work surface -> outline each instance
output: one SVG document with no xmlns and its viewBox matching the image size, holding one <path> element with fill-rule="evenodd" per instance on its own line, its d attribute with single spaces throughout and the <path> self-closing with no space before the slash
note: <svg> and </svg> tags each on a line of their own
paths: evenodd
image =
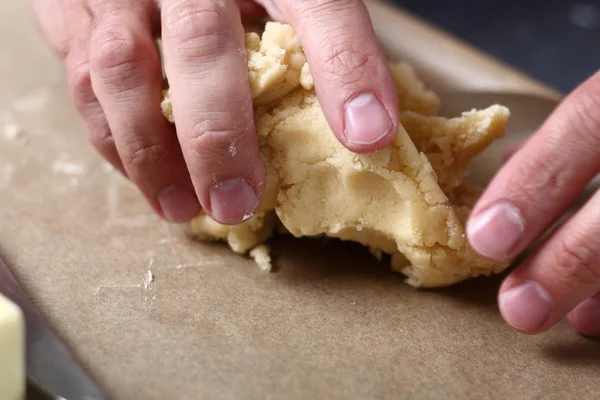
<svg viewBox="0 0 600 400">
<path fill-rule="evenodd" d="M 250 261 L 231 253 L 225 246 L 193 242 L 185 238 L 179 227 L 169 226 L 154 216 L 137 191 L 105 164 L 87 143 L 80 121 L 69 100 L 61 67 L 39 39 L 21 2 L 0 2 L 0 129 L 0 249 L 0 253 L 40 309 L 114 399 L 220 399 L 393 398 L 520 399 L 597 398 L 597 384 L 600 371 L 600 344 L 577 336 L 564 322 L 547 334 L 532 337 L 514 333 L 502 322 L 495 300 L 499 279 L 479 279 L 441 291 L 418 291 L 404 284 L 401 276 L 391 273 L 360 248 L 338 242 L 278 239 L 273 244 L 277 273 L 264 274 Z M 428 44 L 415 46 L 411 58 L 436 87 L 511 88 L 528 89 L 547 94 L 552 92 L 442 36 L 432 44 L 421 35 L 407 35 L 407 31 L 437 33 L 403 16 L 375 6 L 372 10 L 382 41 L 389 46 L 394 36 Z M 14 138 L 10 126 L 22 127 L 23 135 Z M 427 46 L 443 46 L 447 51 L 432 52 Z M 408 54 L 403 48 L 392 48 L 391 54 Z M 450 72 L 440 71 L 442 65 L 453 67 Z"/>
</svg>

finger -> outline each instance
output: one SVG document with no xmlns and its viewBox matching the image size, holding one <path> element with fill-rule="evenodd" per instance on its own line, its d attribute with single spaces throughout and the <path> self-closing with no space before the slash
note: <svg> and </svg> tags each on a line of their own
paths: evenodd
<svg viewBox="0 0 600 400">
<path fill-rule="evenodd" d="M 83 50 L 72 49 L 66 61 L 70 94 L 74 101 L 76 108 L 83 117 L 86 128 L 89 141 L 103 157 L 125 176 L 127 175 L 116 148 L 115 143 L 103 110 L 92 88 L 89 64 L 87 53 L 87 49 Z"/>
<path fill-rule="evenodd" d="M 593 297 L 588 298 L 578 305 L 568 316 L 571 324 L 577 331 L 583 335 L 596 337 L 600 336 L 600 293 L 596 293 Z"/>
<path fill-rule="evenodd" d="M 395 135 L 397 130 L 399 114 L 395 85 L 387 61 L 377 41 L 367 9 L 361 0 L 330 0 L 308 1 L 280 0 L 276 2 L 287 20 L 293 27 L 305 50 L 310 68 L 314 78 L 316 91 L 326 117 L 333 131 L 342 144 L 351 150 L 357 152 L 371 152 L 387 146 Z"/>
<path fill-rule="evenodd" d="M 492 259 L 508 259 L 522 251 L 554 221 L 571 203 L 600 168 L 600 71 L 574 91 L 557 109 L 534 136 L 512 157 L 491 182 L 475 207 L 466 227 L 470 243 L 477 252 Z"/>
<path fill-rule="evenodd" d="M 120 157 L 129 177 L 135 182 L 157 213 L 172 222 L 182 222 L 193 218 L 200 209 L 174 132 L 162 115 L 160 109 L 162 78 L 160 60 L 152 36 L 151 23 L 154 3 L 131 0 L 110 1 L 92 0 L 90 6 L 95 16 L 95 27 L 91 42 L 91 78 L 94 90 L 105 112 Z"/>
<path fill-rule="evenodd" d="M 30 0 L 30 5 L 33 11 L 38 26 L 52 49 L 64 60 L 67 71 L 69 91 L 76 108 L 83 118 L 90 141 L 104 158 L 112 164 L 115 168 L 124 173 L 123 167 L 117 152 L 103 111 L 91 87 L 89 64 L 89 41 L 92 28 L 92 17 L 89 11 L 81 2 L 67 1 L 55 3 L 37 0 Z"/>
<path fill-rule="evenodd" d="M 163 42 L 165 58 L 165 68 L 170 84 L 174 119 L 185 159 L 188 165 L 197 195 L 204 209 L 218 222 L 229 224 L 238 223 L 248 218 L 258 209 L 264 190 L 264 170 L 256 136 L 252 103 L 244 47 L 244 32 L 237 7 L 233 0 L 214 1 L 208 0 L 164 0 L 163 5 Z"/>
<path fill-rule="evenodd" d="M 70 49 L 74 41 L 81 41 L 81 33 L 89 38 L 89 34 L 91 18 L 88 11 L 82 2 L 77 0 L 67 0 L 50 2 L 43 0 L 29 0 L 28 5 L 32 9 L 35 21 L 37 26 L 50 46 L 62 59 L 66 59 Z"/>
<path fill-rule="evenodd" d="M 499 302 L 500 310 L 506 321 L 517 330 L 528 333 L 537 333 L 548 329 L 582 301 L 597 293 L 600 289 L 600 191 L 576 214 L 552 234 L 534 253 L 504 281 L 499 293 Z"/>
<path fill-rule="evenodd" d="M 504 152 L 503 157 L 503 162 L 506 162 L 511 158 L 520 150 L 525 146 L 526 140 L 523 140 L 511 146 Z"/>
<path fill-rule="evenodd" d="M 92 27 L 92 16 L 84 9 L 84 13 L 80 17 L 83 29 L 73 37 L 65 62 L 67 69 L 69 91 L 74 101 L 75 107 L 82 116 L 84 120 L 89 141 L 104 158 L 123 174 L 127 175 L 116 148 L 115 143 L 103 110 L 92 88 L 89 60 L 89 43 Z"/>
</svg>

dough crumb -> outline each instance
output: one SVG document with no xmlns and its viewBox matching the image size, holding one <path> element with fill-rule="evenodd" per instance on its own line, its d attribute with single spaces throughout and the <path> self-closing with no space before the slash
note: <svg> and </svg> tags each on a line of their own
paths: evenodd
<svg viewBox="0 0 600 400">
<path fill-rule="evenodd" d="M 5 140 L 10 141 L 15 141 L 24 137 L 25 132 L 20 126 L 15 123 L 6 123 L 2 128 L 2 135 Z"/>
<path fill-rule="evenodd" d="M 77 163 L 61 160 L 57 160 L 52 163 L 52 167 L 53 171 L 57 173 L 61 173 L 67 175 L 78 175 L 83 174 L 84 170 L 83 166 Z"/>
<path fill-rule="evenodd" d="M 148 269 L 147 274 L 144 280 L 144 288 L 148 290 L 151 284 L 154 280 L 154 275 L 152 271 Z"/>
<path fill-rule="evenodd" d="M 25 141 L 25 129 L 17 122 L 12 114 L 8 111 L 0 110 L 0 136 L 3 140 L 11 142 L 20 141 Z"/>
<path fill-rule="evenodd" d="M 163 95 L 163 99 L 161 103 L 161 110 L 163 115 L 166 116 L 169 122 L 174 123 L 174 119 L 172 102 L 170 92 L 169 90 L 163 90 L 162 95 Z"/>
<path fill-rule="evenodd" d="M 107 162 L 103 162 L 101 166 L 102 171 L 106 173 L 110 173 L 114 171 L 115 169 L 113 165 Z"/>
<path fill-rule="evenodd" d="M 250 255 L 254 260 L 261 270 L 268 272 L 272 272 L 272 264 L 270 254 L 270 248 L 266 245 L 263 244 L 256 247 L 249 252 Z"/>
</svg>

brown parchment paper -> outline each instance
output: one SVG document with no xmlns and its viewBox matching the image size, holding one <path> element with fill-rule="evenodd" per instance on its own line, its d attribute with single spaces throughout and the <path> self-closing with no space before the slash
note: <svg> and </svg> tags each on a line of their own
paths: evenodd
<svg viewBox="0 0 600 400">
<path fill-rule="evenodd" d="M 442 291 L 418 291 L 403 284 L 401 276 L 392 273 L 359 247 L 334 241 L 279 239 L 273 243 L 276 273 L 264 274 L 250 261 L 234 254 L 221 245 L 189 242 L 178 227 L 169 226 L 154 216 L 137 191 L 116 173 L 110 171 L 87 142 L 80 121 L 69 100 L 60 63 L 51 55 L 34 29 L 22 1 L 2 1 L 0 9 L 0 252 L 35 303 L 114 399 L 400 399 L 596 399 L 600 372 L 600 346 L 577 335 L 564 322 L 546 334 L 531 337 L 512 332 L 501 320 L 495 301 L 499 278 L 474 280 Z M 551 96 L 556 93 L 455 41 L 455 54 L 467 54 L 466 58 L 426 50 L 432 41 L 453 40 L 397 11 L 371 3 L 376 29 L 390 53 L 407 54 L 406 41 L 414 42 L 412 60 L 439 87 L 492 89 L 521 87 Z M 513 110 L 515 121 L 527 119 L 528 110 Z M 525 133 L 512 123 L 511 140 Z M 402 48 L 394 50 L 393 43 L 402 43 Z M 15 126 L 23 132 L 15 136 Z M 450 64 L 452 73 L 443 71 Z"/>
</svg>

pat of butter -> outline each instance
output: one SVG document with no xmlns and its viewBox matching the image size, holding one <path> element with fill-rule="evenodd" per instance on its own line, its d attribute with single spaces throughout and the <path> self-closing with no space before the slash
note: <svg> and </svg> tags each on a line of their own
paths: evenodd
<svg viewBox="0 0 600 400">
<path fill-rule="evenodd" d="M 25 327 L 24 318 L 21 309 L 15 304 L 7 298 L 0 294 L 0 400 L 19 400 L 24 399 L 25 395 L 26 380 L 25 375 Z"/>
</svg>

